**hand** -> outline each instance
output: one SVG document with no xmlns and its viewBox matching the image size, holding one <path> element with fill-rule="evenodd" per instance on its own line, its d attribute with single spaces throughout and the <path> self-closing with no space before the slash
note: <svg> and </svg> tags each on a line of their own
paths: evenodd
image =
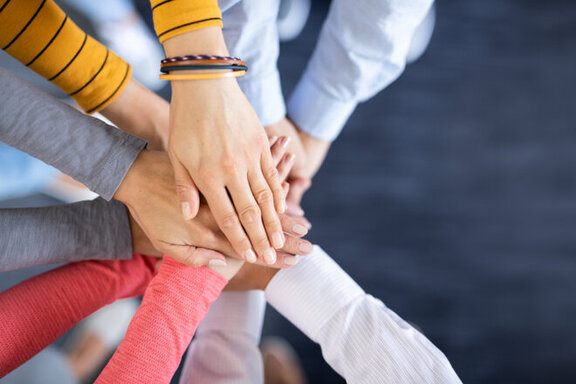
<svg viewBox="0 0 576 384">
<path fill-rule="evenodd" d="M 207 205 L 201 206 L 195 219 L 186 222 L 181 216 L 177 208 L 173 174 L 167 155 L 161 152 L 143 151 L 136 160 L 116 193 L 115 197 L 126 205 L 133 217 L 151 243 L 153 248 L 185 264 L 195 267 L 210 264 L 222 265 L 226 259 L 222 254 L 238 258 L 230 244 L 218 227 Z M 311 244 L 305 240 L 298 238 L 306 234 L 307 230 L 301 220 L 282 215 L 281 224 L 287 238 L 283 250 L 274 265 L 280 267 L 293 265 L 294 254 L 305 254 L 311 252 Z"/>
<path fill-rule="evenodd" d="M 155 249 L 151 242 L 142 229 L 134 219 L 130 213 L 128 213 L 128 216 L 131 233 L 132 245 L 132 251 L 133 253 L 145 255 L 160 258 L 164 255 L 161 252 Z"/>
<path fill-rule="evenodd" d="M 276 256 L 274 248 L 281 248 L 285 240 L 277 213 L 285 212 L 285 199 L 277 172 L 272 160 L 265 132 L 252 108 L 241 91 L 236 79 L 221 79 L 186 81 L 172 81 L 172 99 L 170 109 L 170 127 L 169 154 L 174 170 L 177 190 L 180 197 L 185 218 L 190 220 L 194 215 L 197 207 L 187 205 L 189 197 L 196 187 L 203 194 L 218 224 L 238 254 L 248 261 L 254 261 L 257 256 L 273 265 Z M 165 41 L 164 46 L 168 56 L 185 54 L 206 53 L 228 55 L 220 28 L 210 27 L 179 35 Z"/>
</svg>

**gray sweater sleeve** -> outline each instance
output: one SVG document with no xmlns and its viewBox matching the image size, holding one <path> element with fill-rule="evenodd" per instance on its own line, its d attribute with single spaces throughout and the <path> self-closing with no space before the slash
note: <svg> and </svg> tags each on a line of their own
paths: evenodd
<svg viewBox="0 0 576 384">
<path fill-rule="evenodd" d="M 106 124 L 95 118 L 83 114 L 22 80 L 4 69 L 0 68 L 0 141 L 19 149 L 51 165 L 76 179 L 107 200 L 111 199 L 132 164 L 145 145 L 145 141 Z"/>
<path fill-rule="evenodd" d="M 53 207 L 31 208 L 0 209 L 0 232 L 2 236 L 0 243 L 0 272 L 34 266 L 88 260 L 130 259 L 132 255 L 132 240 L 126 208 L 123 204 L 115 200 L 108 202 L 100 198 L 95 200 Z"/>
</svg>

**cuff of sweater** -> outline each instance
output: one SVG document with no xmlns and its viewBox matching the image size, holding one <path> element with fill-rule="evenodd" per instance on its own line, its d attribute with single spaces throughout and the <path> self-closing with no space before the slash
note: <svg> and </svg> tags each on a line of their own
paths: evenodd
<svg viewBox="0 0 576 384">
<path fill-rule="evenodd" d="M 217 300 L 212 305 L 208 313 L 198 328 L 197 334 L 213 331 L 222 331 L 243 332 L 247 333 L 259 341 L 263 324 L 266 305 L 266 302 L 263 291 L 255 290 L 244 292 L 223 292 Z"/>
<path fill-rule="evenodd" d="M 313 137 L 322 140 L 331 142 L 336 139 L 358 104 L 356 100 L 345 101 L 336 99 L 317 86 L 306 71 L 291 96 L 288 103 L 288 115 L 298 128 Z"/>
<path fill-rule="evenodd" d="M 341 309 L 358 297 L 364 295 L 362 288 L 347 274 L 319 247 L 315 246 L 314 250 L 310 255 L 301 258 L 298 264 L 292 268 L 280 270 L 269 283 L 265 291 L 266 300 L 280 313 L 297 327 L 311 339 L 317 341 L 317 334 L 329 320 Z"/>
<path fill-rule="evenodd" d="M 238 78 L 239 85 L 257 114 L 263 126 L 269 126 L 279 121 L 285 117 L 286 113 L 286 108 L 281 86 L 280 76 L 277 70 L 263 76 L 256 73 L 247 72 L 246 76 Z"/>
<path fill-rule="evenodd" d="M 114 143 L 113 147 L 108 151 L 108 155 L 105 162 L 100 170 L 92 170 L 93 175 L 87 183 L 86 186 L 93 191 L 97 193 L 106 200 L 111 200 L 134 162 L 146 145 L 147 141 L 114 128 L 109 131 L 118 139 Z M 99 177 L 95 176 L 99 173 Z"/>
</svg>

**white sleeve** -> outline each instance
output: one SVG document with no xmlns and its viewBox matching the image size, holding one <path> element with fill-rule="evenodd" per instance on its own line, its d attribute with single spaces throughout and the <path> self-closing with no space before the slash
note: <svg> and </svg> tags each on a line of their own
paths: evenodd
<svg viewBox="0 0 576 384">
<path fill-rule="evenodd" d="M 278 272 L 270 282 L 265 292 L 267 301 L 310 338 L 321 345 L 323 355 L 329 365 L 349 383 L 411 383 L 416 384 L 439 383 L 461 383 L 446 357 L 426 338 L 378 300 L 367 294 L 320 248 L 316 247 L 312 254 L 302 258 L 295 267 Z"/>
<path fill-rule="evenodd" d="M 281 87 L 280 78 L 277 66 L 277 62 L 279 51 L 279 42 L 276 22 L 278 13 L 280 0 L 241 0 L 220 0 L 219 5 L 223 15 L 223 32 L 226 43 L 231 55 L 241 57 L 247 64 L 249 69 L 245 76 L 238 78 L 239 85 L 257 114 L 262 124 L 268 126 L 281 120 L 286 114 L 286 109 Z"/>
<path fill-rule="evenodd" d="M 223 292 L 217 300 L 211 306 L 208 313 L 196 331 L 195 337 L 188 351 L 183 371 L 180 380 L 180 384 L 197 383 L 223 384 L 238 383 L 263 383 L 263 364 L 259 346 L 266 304 L 263 291 L 249 291 L 247 292 Z"/>
<path fill-rule="evenodd" d="M 425 16 L 433 0 L 333 0 L 331 7 L 312 57 L 303 75 L 288 102 L 288 115 L 300 129 L 319 139 L 331 141 L 336 138 L 359 102 L 367 100 L 395 80 L 403 71 L 407 54 L 413 33 Z"/>
</svg>

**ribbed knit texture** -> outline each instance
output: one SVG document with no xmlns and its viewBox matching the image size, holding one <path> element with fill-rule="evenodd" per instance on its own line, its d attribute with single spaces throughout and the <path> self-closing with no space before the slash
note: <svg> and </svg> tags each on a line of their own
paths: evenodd
<svg viewBox="0 0 576 384">
<path fill-rule="evenodd" d="M 98 384 L 113 383 L 147 383 L 154 384 L 169 383 L 177 368 L 186 349 L 190 343 L 195 330 L 206 314 L 211 303 L 216 299 L 227 282 L 223 277 L 206 267 L 192 268 L 165 257 L 157 276 L 153 279 L 145 293 L 142 304 L 131 322 L 124 339 L 114 355 L 97 380 Z"/>
<path fill-rule="evenodd" d="M 88 261 L 71 264 L 41 274 L 0 293 L 0 377 L 4 376 L 43 349 L 80 321 L 100 308 L 120 298 L 142 295 L 154 273 L 154 259 L 140 255 L 134 255 L 133 260 L 119 261 Z"/>
</svg>

